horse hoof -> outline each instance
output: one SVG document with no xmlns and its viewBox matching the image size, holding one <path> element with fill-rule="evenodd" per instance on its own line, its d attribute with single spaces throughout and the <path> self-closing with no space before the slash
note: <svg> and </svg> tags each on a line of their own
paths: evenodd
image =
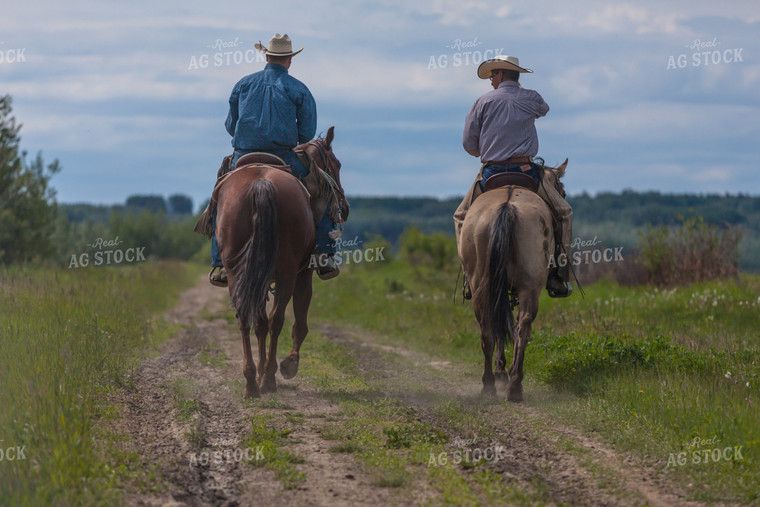
<svg viewBox="0 0 760 507">
<path fill-rule="evenodd" d="M 266 376 L 259 386 L 261 394 L 274 393 L 277 391 L 276 383 L 273 378 L 271 382 Z"/>
<path fill-rule="evenodd" d="M 523 397 L 522 386 L 521 385 L 517 386 L 509 386 L 507 396 L 507 400 L 511 402 L 523 402 Z"/>
<path fill-rule="evenodd" d="M 494 384 L 487 386 L 483 386 L 481 393 L 481 395 L 485 396 L 494 397 L 496 396 L 496 389 Z"/>
<path fill-rule="evenodd" d="M 292 356 L 288 356 L 280 362 L 280 372 L 284 379 L 291 379 L 296 376 L 297 372 L 298 372 L 299 360 L 297 356 L 295 358 Z"/>
<path fill-rule="evenodd" d="M 509 377 L 507 372 L 505 371 L 498 371 L 494 373 L 495 381 L 500 384 L 505 385 L 508 383 Z"/>
<path fill-rule="evenodd" d="M 252 387 L 247 386 L 245 390 L 245 398 L 260 398 L 261 395 L 259 390 L 258 385 L 254 384 L 254 386 Z"/>
</svg>

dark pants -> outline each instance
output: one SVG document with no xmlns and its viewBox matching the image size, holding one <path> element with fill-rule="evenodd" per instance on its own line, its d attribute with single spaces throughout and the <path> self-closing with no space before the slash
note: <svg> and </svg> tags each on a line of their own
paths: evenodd
<svg viewBox="0 0 760 507">
<path fill-rule="evenodd" d="M 309 174 L 309 169 L 304 166 L 294 152 L 288 149 L 262 150 L 251 150 L 235 149 L 233 158 L 230 165 L 231 170 L 233 170 L 238 159 L 245 154 L 253 152 L 267 152 L 282 158 L 291 168 L 292 173 L 301 180 Z M 334 229 L 336 225 L 331 219 L 326 208 L 324 215 L 316 224 L 316 247 L 318 252 L 330 255 L 335 253 L 335 243 L 329 236 L 330 231 Z M 214 231 L 212 238 L 211 254 L 212 258 L 211 265 L 221 267 L 223 264 L 220 255 L 215 233 Z M 215 232 L 216 227 L 216 210 L 212 217 L 212 225 Z"/>
<path fill-rule="evenodd" d="M 483 168 L 482 179 L 480 183 L 482 191 L 484 189 L 487 179 L 494 175 L 507 172 L 521 172 L 531 176 L 539 184 L 539 174 L 537 165 L 533 163 L 528 164 L 522 163 L 524 164 L 510 164 L 488 165 Z M 521 169 L 526 165 L 530 165 L 530 169 L 526 170 Z"/>
</svg>

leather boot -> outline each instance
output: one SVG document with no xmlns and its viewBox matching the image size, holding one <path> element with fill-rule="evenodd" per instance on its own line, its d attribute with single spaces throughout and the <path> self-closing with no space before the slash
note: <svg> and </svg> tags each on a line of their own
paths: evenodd
<svg viewBox="0 0 760 507">
<path fill-rule="evenodd" d="M 214 266 L 209 274 L 209 280 L 212 285 L 219 287 L 227 287 L 228 285 L 227 273 L 224 267 Z M 215 271 L 218 269 L 219 270 L 216 274 Z"/>
<path fill-rule="evenodd" d="M 332 257 L 325 253 L 320 253 L 317 258 L 317 264 L 318 266 L 316 270 L 318 277 L 323 280 L 328 280 L 336 277 L 340 274 L 340 269 Z"/>
<path fill-rule="evenodd" d="M 550 297 L 555 298 L 561 298 L 568 297 L 572 292 L 572 288 L 569 282 L 565 282 L 559 274 L 558 272 L 558 268 L 553 268 L 549 275 L 546 286 L 547 291 Z"/>
<path fill-rule="evenodd" d="M 555 250 L 555 266 L 550 272 L 546 286 L 549 296 L 553 298 L 561 298 L 568 297 L 572 292 L 572 286 L 570 285 L 571 267 L 572 258 L 570 254 L 572 230 L 568 220 L 559 220 L 557 234 L 555 234 L 555 243 L 557 246 Z M 564 265 L 559 262 L 561 253 L 566 253 Z"/>
</svg>

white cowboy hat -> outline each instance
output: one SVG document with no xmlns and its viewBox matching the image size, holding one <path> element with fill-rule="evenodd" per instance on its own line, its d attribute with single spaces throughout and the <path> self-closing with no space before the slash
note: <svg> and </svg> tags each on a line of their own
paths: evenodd
<svg viewBox="0 0 760 507">
<path fill-rule="evenodd" d="M 279 33 L 276 33 L 269 42 L 268 48 L 266 47 L 260 42 L 255 44 L 255 48 L 266 55 L 277 56 L 292 56 L 301 52 L 304 48 L 303 46 L 298 50 L 294 52 L 292 50 L 292 45 L 291 40 L 287 34 L 280 35 Z"/>
<path fill-rule="evenodd" d="M 532 73 L 533 71 L 529 69 L 521 67 L 519 64 L 519 60 L 517 57 L 504 55 L 497 55 L 494 59 L 487 60 L 480 64 L 477 71 L 478 77 L 482 79 L 489 79 L 493 70 L 513 70 L 522 73 Z"/>
</svg>

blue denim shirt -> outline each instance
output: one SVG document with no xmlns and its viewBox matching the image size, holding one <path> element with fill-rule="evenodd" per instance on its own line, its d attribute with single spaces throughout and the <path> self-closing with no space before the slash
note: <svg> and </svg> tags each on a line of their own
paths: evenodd
<svg viewBox="0 0 760 507">
<path fill-rule="evenodd" d="M 286 67 L 278 64 L 268 63 L 263 70 L 242 78 L 234 87 L 229 100 L 230 110 L 224 126 L 232 137 L 233 148 L 264 150 L 292 148 L 313 138 L 316 132 L 317 113 L 315 101 L 307 87 L 297 79 L 289 75 Z"/>
</svg>

